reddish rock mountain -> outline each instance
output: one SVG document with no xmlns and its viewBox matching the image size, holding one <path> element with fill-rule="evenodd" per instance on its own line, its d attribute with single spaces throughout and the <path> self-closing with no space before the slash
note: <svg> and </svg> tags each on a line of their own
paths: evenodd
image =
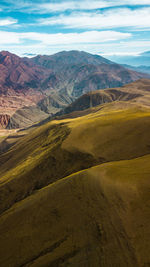
<svg viewBox="0 0 150 267">
<path fill-rule="evenodd" d="M 6 127 L 9 121 L 10 116 L 18 109 L 22 108 L 24 106 L 30 106 L 34 105 L 42 99 L 44 98 L 44 95 L 38 90 L 41 80 L 46 79 L 47 71 L 41 67 L 37 66 L 31 62 L 25 59 L 10 53 L 6 51 L 2 51 L 0 54 L 0 126 L 4 128 Z"/>
<path fill-rule="evenodd" d="M 37 66 L 28 60 L 24 59 L 26 58 L 21 58 L 15 55 L 5 51 L 0 52 L 0 91 L 1 95 L 2 93 L 6 95 L 14 94 L 14 91 L 20 92 L 21 89 L 22 93 L 30 88 L 38 88 L 39 86 L 40 81 L 46 78 L 47 73 L 45 69 Z"/>
</svg>

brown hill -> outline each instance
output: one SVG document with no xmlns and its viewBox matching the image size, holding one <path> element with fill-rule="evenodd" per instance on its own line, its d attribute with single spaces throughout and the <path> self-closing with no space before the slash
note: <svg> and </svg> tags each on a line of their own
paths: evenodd
<svg viewBox="0 0 150 267">
<path fill-rule="evenodd" d="M 76 100 L 74 102 L 58 113 L 56 115 L 58 116 L 68 114 L 74 112 L 74 116 L 77 116 L 77 111 L 82 111 L 99 105 L 103 105 L 103 104 L 112 102 L 117 101 L 128 101 L 131 103 L 137 103 L 141 105 L 148 106 L 149 108 L 150 104 L 150 80 L 148 79 L 141 79 L 137 81 L 119 88 L 108 89 L 102 90 L 93 91 L 89 93 L 85 94 Z M 79 117 L 82 113 L 78 113 Z"/>
</svg>

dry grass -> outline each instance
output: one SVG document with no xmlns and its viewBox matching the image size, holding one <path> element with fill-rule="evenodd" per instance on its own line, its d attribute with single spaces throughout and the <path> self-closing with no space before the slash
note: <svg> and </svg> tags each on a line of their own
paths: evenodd
<svg viewBox="0 0 150 267">
<path fill-rule="evenodd" d="M 0 256 L 0 266 L 65 266 L 92 266 L 96 267 L 119 266 L 123 267 L 130 266 L 143 266 L 150 261 L 150 255 L 149 236 L 150 232 L 149 225 L 149 207 L 150 201 L 149 196 L 150 182 L 149 178 L 150 168 L 150 155 L 133 160 L 108 163 L 82 171 L 59 181 L 42 189 L 31 196 L 15 205 L 1 216 L 0 223 L 0 243 L 2 244 Z"/>
<path fill-rule="evenodd" d="M 56 120 L 39 127 L 20 139 L 10 150 L 0 156 L 0 169 L 1 173 L 0 184 L 0 266 L 4 267 L 8 266 L 15 267 L 21 266 L 82 267 L 110 267 L 148 267 L 150 262 L 150 253 L 149 238 L 150 232 L 149 221 L 150 217 L 149 210 L 150 200 L 149 196 L 150 182 L 150 109 L 127 104 L 123 110 L 119 101 L 115 108 L 113 103 L 100 108 L 96 108 L 79 118 Z"/>
</svg>

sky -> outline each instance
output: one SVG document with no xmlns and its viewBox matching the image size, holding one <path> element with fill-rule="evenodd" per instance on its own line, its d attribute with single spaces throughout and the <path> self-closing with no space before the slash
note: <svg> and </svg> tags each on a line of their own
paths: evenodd
<svg viewBox="0 0 150 267">
<path fill-rule="evenodd" d="M 0 50 L 7 50 L 21 56 L 30 56 L 40 54 L 51 54 L 65 50 L 83 50 L 95 54 L 100 54 L 106 56 L 116 55 L 127 56 L 129 55 L 136 56 L 145 51 L 150 51 L 150 0 L 75 0 L 58 1 L 44 0 L 0 0 Z"/>
</svg>

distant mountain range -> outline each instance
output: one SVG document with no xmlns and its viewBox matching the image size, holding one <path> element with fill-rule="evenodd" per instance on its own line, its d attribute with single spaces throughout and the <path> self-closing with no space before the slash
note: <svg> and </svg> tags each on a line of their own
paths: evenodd
<svg viewBox="0 0 150 267">
<path fill-rule="evenodd" d="M 137 72 L 126 68 L 97 55 L 92 55 L 86 52 L 72 51 L 68 52 L 64 51 L 50 56 L 38 56 L 31 58 L 22 58 L 3 50 L 0 54 L 0 123 L 1 127 L 6 128 L 13 115 L 19 117 L 18 122 L 15 127 L 24 127 L 24 125 L 30 125 L 51 115 L 56 113 L 73 102 L 77 98 L 90 91 L 108 88 L 119 87 L 123 85 L 142 78 L 149 78 L 147 74 Z"/>
<path fill-rule="evenodd" d="M 150 66 L 142 66 L 142 65 L 137 67 L 135 66 L 128 65 L 126 64 L 121 65 L 124 66 L 126 68 L 133 70 L 137 72 L 141 72 L 145 73 L 150 74 Z"/>
<path fill-rule="evenodd" d="M 145 71 L 147 66 L 150 70 L 150 51 L 148 51 L 143 53 L 142 53 L 138 55 L 132 56 L 133 55 L 117 56 L 119 55 L 108 56 L 109 59 L 118 63 L 119 64 L 123 64 L 130 65 L 135 67 L 139 67 L 138 71 L 144 70 Z"/>
</svg>

